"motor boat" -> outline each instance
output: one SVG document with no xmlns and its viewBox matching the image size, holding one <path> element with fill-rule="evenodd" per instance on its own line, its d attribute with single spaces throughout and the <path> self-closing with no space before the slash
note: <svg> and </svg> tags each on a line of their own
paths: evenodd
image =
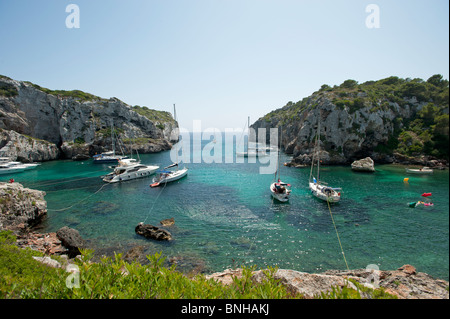
<svg viewBox="0 0 450 319">
<path fill-rule="evenodd" d="M 104 182 L 112 183 L 126 181 L 141 178 L 147 177 L 155 173 L 159 168 L 159 166 L 149 165 L 144 165 L 139 163 L 131 164 L 124 163 L 119 162 L 120 165 L 114 168 L 114 171 L 110 173 L 103 177 Z"/>
</svg>

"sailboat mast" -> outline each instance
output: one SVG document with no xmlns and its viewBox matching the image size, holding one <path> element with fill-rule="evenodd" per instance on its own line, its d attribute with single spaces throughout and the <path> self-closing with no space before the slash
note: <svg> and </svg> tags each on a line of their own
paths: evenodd
<svg viewBox="0 0 450 319">
<path fill-rule="evenodd" d="M 173 104 L 174 110 L 174 118 L 176 122 L 176 111 L 175 104 Z"/>
<path fill-rule="evenodd" d="M 112 145 L 113 155 L 115 155 L 115 149 L 114 136 L 113 121 L 111 123 L 111 141 Z"/>
<path fill-rule="evenodd" d="M 320 113 L 319 115 L 318 127 L 317 138 L 317 152 L 318 150 L 317 159 L 317 168 L 318 166 L 317 175 L 317 182 L 319 182 L 320 178 L 320 144 Z"/>
<path fill-rule="evenodd" d="M 179 150 L 177 146 L 176 154 L 176 158 L 177 170 L 177 172 L 179 167 L 178 164 L 178 154 Z M 177 120 L 176 113 L 176 109 L 175 104 L 173 104 L 174 108 L 174 118 L 176 122 Z M 179 135 L 178 133 L 178 143 L 176 144 L 180 143 L 179 138 L 180 133 Z M 178 127 L 179 130 L 179 124 L 177 121 Z"/>
<path fill-rule="evenodd" d="M 248 116 L 247 129 L 248 134 L 247 141 L 247 151 L 249 150 L 249 146 L 251 138 L 250 135 L 250 116 Z M 244 147 L 245 145 L 245 137 L 244 139 Z"/>
<path fill-rule="evenodd" d="M 277 161 L 278 161 L 277 169 L 278 175 L 278 179 L 280 179 L 280 168 L 279 170 L 280 165 L 281 153 L 280 153 L 282 145 L 282 125 L 280 128 L 280 138 L 278 150 L 278 157 Z"/>
</svg>

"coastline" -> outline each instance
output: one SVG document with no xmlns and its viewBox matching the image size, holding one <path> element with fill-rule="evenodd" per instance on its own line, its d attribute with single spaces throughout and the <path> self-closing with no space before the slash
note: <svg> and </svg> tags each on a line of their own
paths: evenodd
<svg viewBox="0 0 450 319">
<path fill-rule="evenodd" d="M 382 288 L 388 293 L 400 299 L 449 299 L 448 281 L 436 279 L 425 273 L 416 271 L 415 267 L 410 265 L 405 265 L 395 270 L 375 270 L 371 269 L 339 270 L 329 270 L 322 273 L 309 273 L 286 269 L 276 269 L 275 278 L 291 292 L 300 294 L 307 299 L 328 292 L 334 287 L 345 287 L 356 288 L 350 279 L 370 289 Z M 71 229 L 70 242 L 62 238 L 59 231 L 55 233 L 39 233 L 34 230 L 45 218 L 47 211 L 43 192 L 25 188 L 20 183 L 0 183 L 0 191 L 5 199 L 8 195 L 9 200 L 2 202 L 2 212 L 0 222 L 0 231 L 10 230 L 17 236 L 16 245 L 21 248 L 29 248 L 39 251 L 48 257 L 66 255 L 71 259 L 80 253 L 70 254 L 83 246 L 84 239 L 72 240 L 78 236 L 76 230 Z M 213 279 L 225 285 L 232 283 L 234 277 L 242 277 L 243 269 L 227 269 L 221 272 L 205 275 L 206 279 Z M 263 270 L 252 271 L 252 280 L 257 283 L 262 282 L 265 277 Z M 139 250 L 125 254 L 129 260 L 136 260 L 139 256 Z M 18 200 L 19 196 L 22 200 Z"/>
</svg>

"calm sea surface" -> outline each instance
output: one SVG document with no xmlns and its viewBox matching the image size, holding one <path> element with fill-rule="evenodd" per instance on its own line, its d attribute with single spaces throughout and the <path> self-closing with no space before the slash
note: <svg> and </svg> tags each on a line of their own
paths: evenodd
<svg viewBox="0 0 450 319">
<path fill-rule="evenodd" d="M 45 191 L 48 204 L 48 218 L 42 226 L 42 231 L 55 231 L 64 226 L 75 228 L 99 254 L 123 253 L 136 245 L 144 246 L 147 254 L 162 251 L 165 257 L 177 259 L 179 270 L 188 271 L 196 267 L 205 272 L 220 271 L 229 267 L 245 265 L 256 265 L 261 268 L 268 265 L 308 272 L 318 272 L 330 269 L 347 269 L 345 264 L 327 204 L 312 197 L 308 190 L 309 168 L 296 169 L 280 166 L 282 180 L 291 183 L 293 191 L 289 203 L 273 202 L 268 188 L 275 176 L 258 173 L 262 163 L 236 163 L 236 157 L 232 163 L 188 163 L 189 173 L 187 177 L 164 188 L 149 188 L 152 177 L 115 184 L 105 184 L 100 177 L 110 171 L 107 165 L 94 165 L 91 160 L 82 162 L 66 161 L 46 162 L 34 170 L 10 176 L 1 176 L 5 182 L 11 177 L 25 186 Z M 406 175 L 404 167 L 392 165 L 377 165 L 375 174 L 357 173 L 344 166 L 322 167 L 321 178 L 332 186 L 343 188 L 341 202 L 330 207 L 332 212 L 348 264 L 351 269 L 362 268 L 374 263 L 382 270 L 393 270 L 405 264 L 410 264 L 436 278 L 449 279 L 449 171 L 436 171 L 430 176 Z M 158 226 L 160 220 L 175 217 L 175 225 L 168 229 L 175 239 L 170 242 L 159 242 L 146 239 L 135 234 L 134 228 L 140 221 Z M 163 167 L 172 163 L 168 152 L 140 155 L 143 164 L 156 164 Z M 420 200 L 423 192 L 431 192 L 434 206 L 410 208 L 407 203 Z M 222 146 L 222 157 L 234 158 L 236 141 L 218 142 L 216 147 Z M 203 148 L 210 141 L 192 142 L 191 159 L 199 156 L 197 149 Z M 290 160 L 287 156 L 281 155 L 281 163 Z M 409 177 L 409 183 L 404 182 L 404 177 Z"/>
</svg>

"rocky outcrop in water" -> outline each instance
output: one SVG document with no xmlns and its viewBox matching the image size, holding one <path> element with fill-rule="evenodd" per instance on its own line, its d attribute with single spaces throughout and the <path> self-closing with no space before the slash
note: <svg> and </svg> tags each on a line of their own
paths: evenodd
<svg viewBox="0 0 450 319">
<path fill-rule="evenodd" d="M 135 231 L 137 234 L 145 237 L 151 239 L 163 241 L 168 241 L 172 240 L 172 235 L 167 230 L 148 224 L 147 224 L 140 223 L 136 226 Z"/>
<path fill-rule="evenodd" d="M 352 170 L 356 171 L 365 172 L 374 172 L 375 170 L 374 166 L 374 162 L 370 157 L 366 157 L 366 158 L 360 160 L 354 161 L 351 165 Z"/>
<path fill-rule="evenodd" d="M 130 106 L 116 98 L 105 99 L 79 91 L 52 91 L 29 82 L 17 81 L 0 75 L 0 134 L 0 150 L 3 156 L 7 156 L 13 159 L 21 158 L 31 161 L 39 161 L 53 159 L 58 157 L 71 158 L 79 154 L 93 155 L 111 149 L 111 128 L 113 124 L 115 134 L 120 136 L 124 143 L 124 147 L 129 147 L 132 143 L 141 153 L 156 152 L 170 149 L 173 143 L 178 140 L 177 123 L 168 112 L 152 110 L 145 107 Z"/>
</svg>

